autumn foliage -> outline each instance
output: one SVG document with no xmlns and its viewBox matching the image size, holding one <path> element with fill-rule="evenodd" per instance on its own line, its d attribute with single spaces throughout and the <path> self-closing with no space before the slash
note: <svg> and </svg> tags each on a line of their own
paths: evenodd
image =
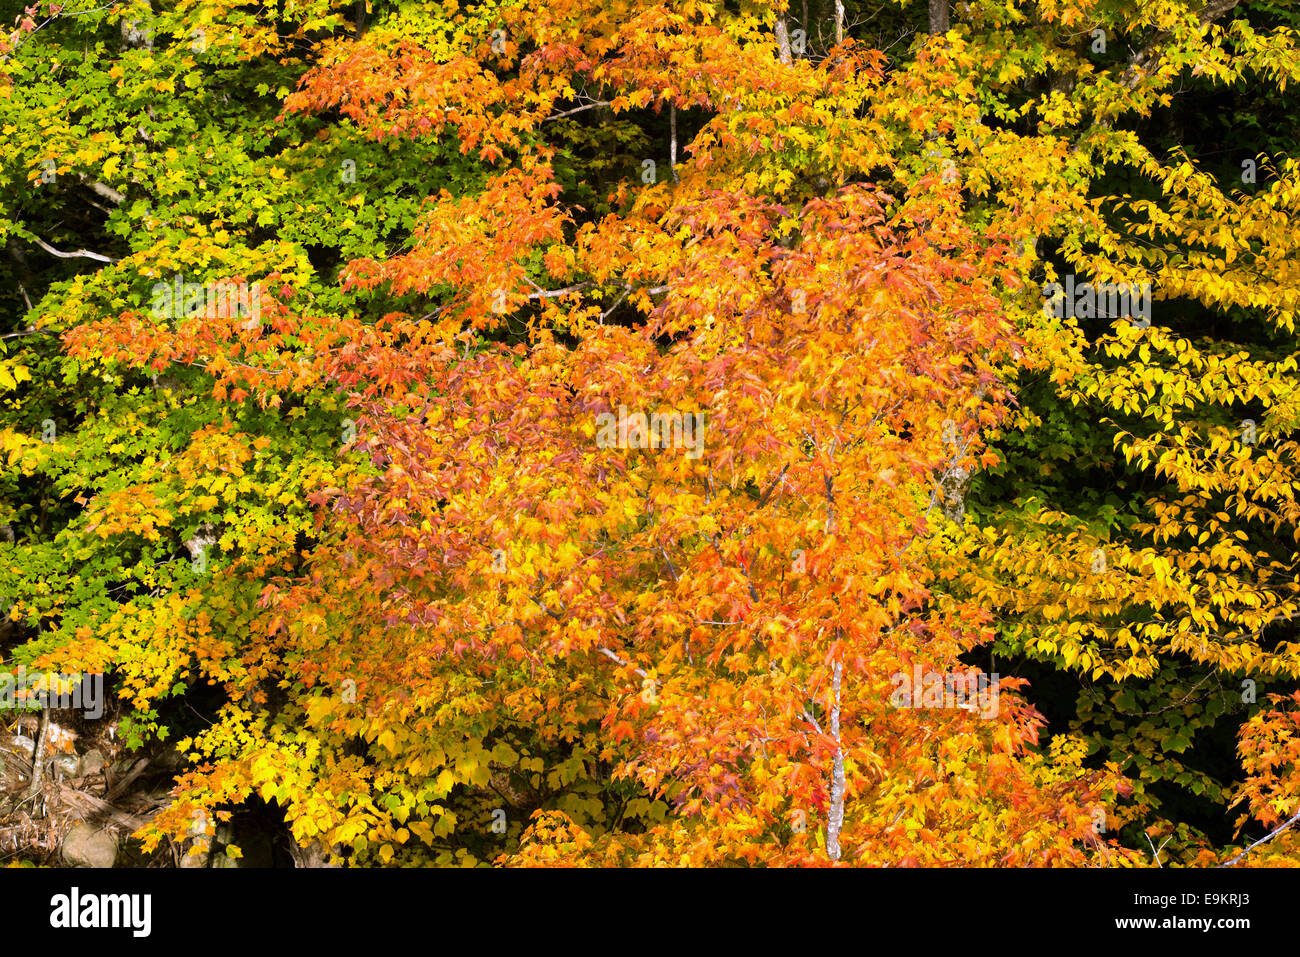
<svg viewBox="0 0 1300 957">
<path fill-rule="evenodd" d="M 1153 128 L 1178 83 L 1203 84 L 1206 98 L 1249 81 L 1293 108 L 1300 20 L 1263 10 L 1162 0 L 1133 11 L 1090 2 L 953 4 L 953 29 L 928 34 L 925 3 L 849 4 L 847 17 L 767 3 L 386 3 L 358 21 L 354 5 L 315 0 L 286 13 L 206 0 L 20 25 L 9 38 L 0 123 L 15 148 L 2 173 L 13 195 L 0 222 L 28 296 L 0 357 L 1 585 L 11 600 L 6 663 L 109 673 L 134 747 L 171 739 L 186 757 L 169 805 L 139 833 L 146 849 L 186 839 L 199 809 L 221 818 L 255 798 L 280 808 L 295 842 L 353 864 L 1126 866 L 1225 863 L 1296 813 L 1300 579 L 1294 327 L 1300 166 L 1267 156 L 1247 192 Z M 1151 323 L 1111 314 L 1045 312 L 1042 286 L 1067 274 L 1155 289 Z M 158 282 L 256 286 L 257 311 L 158 305 Z M 107 117 L 91 108 L 104 75 L 72 59 L 84 35 L 100 31 L 120 111 Z M 58 57 L 86 114 L 79 127 L 59 105 L 31 50 Z M 1287 830 L 1241 860 L 1293 865 L 1300 850 Z M 108 207 L 79 232 L 59 210 Z M 149 16 L 156 40 L 130 40 L 122 24 Z M 96 242 L 112 255 L 35 259 Z"/>
</svg>

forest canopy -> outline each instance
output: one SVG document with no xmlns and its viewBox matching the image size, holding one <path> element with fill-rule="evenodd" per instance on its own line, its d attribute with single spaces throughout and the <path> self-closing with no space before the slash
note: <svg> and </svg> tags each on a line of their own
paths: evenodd
<svg viewBox="0 0 1300 957">
<path fill-rule="evenodd" d="M 1179 866 L 1300 865 L 1300 400 L 1295 319 L 1300 308 L 1300 8 L 1280 0 L 891 0 L 510 0 L 44 1 L 0 7 L 0 671 L 0 748 L 0 843 L 39 863 L 58 859 L 38 821 L 95 806 L 139 853 L 212 866 L 241 858 L 240 815 L 271 817 L 301 862 L 360 865 Z"/>
</svg>

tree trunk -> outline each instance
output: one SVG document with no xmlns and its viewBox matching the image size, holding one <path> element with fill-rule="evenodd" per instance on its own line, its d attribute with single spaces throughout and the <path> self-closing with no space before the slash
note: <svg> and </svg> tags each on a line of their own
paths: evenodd
<svg viewBox="0 0 1300 957">
<path fill-rule="evenodd" d="M 778 16 L 776 23 L 776 36 L 780 61 L 785 64 L 792 64 L 793 57 L 789 38 L 787 20 L 783 13 Z"/>
<path fill-rule="evenodd" d="M 291 838 L 289 848 L 290 854 L 296 868 L 335 868 L 339 866 L 337 860 L 342 848 L 336 845 L 332 848 L 327 848 L 318 841 L 314 841 L 305 847 L 300 845 Z M 333 860 L 329 859 L 332 853 Z"/>
<path fill-rule="evenodd" d="M 946 33 L 950 27 L 950 0 L 929 0 L 929 33 L 935 35 Z"/>
<path fill-rule="evenodd" d="M 678 147 L 677 124 L 677 117 L 675 104 L 670 104 L 670 168 L 673 182 L 678 183 L 678 175 L 676 170 Z"/>
<path fill-rule="evenodd" d="M 39 730 L 33 756 L 32 777 L 30 784 L 25 796 L 29 800 L 35 797 L 40 793 L 43 783 L 43 777 L 45 758 L 47 752 L 50 721 L 49 707 L 42 708 Z"/>
<path fill-rule="evenodd" d="M 836 748 L 833 761 L 829 810 L 828 815 L 826 844 L 828 856 L 833 863 L 840 859 L 841 853 L 839 838 L 843 825 L 846 784 L 842 749 L 840 745 L 840 714 L 842 662 L 835 662 L 833 666 L 833 679 L 832 688 L 834 699 L 830 720 L 830 732 L 836 743 Z"/>
</svg>

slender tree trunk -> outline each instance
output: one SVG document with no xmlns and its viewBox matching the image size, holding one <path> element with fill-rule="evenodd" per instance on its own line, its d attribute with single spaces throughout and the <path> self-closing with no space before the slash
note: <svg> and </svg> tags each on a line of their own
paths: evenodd
<svg viewBox="0 0 1300 957">
<path fill-rule="evenodd" d="M 783 13 L 777 16 L 776 27 L 776 36 L 780 61 L 785 64 L 792 64 L 793 57 L 789 37 L 787 20 Z"/>
<path fill-rule="evenodd" d="M 49 707 L 44 707 L 41 712 L 40 725 L 33 757 L 32 778 L 28 789 L 25 795 L 26 799 L 33 799 L 42 789 L 45 758 L 48 747 L 48 743 L 50 720 Z"/>
<path fill-rule="evenodd" d="M 843 0 L 835 0 L 835 41 L 837 45 L 843 42 L 845 11 Z"/>
<path fill-rule="evenodd" d="M 339 868 L 337 861 L 341 851 L 340 846 L 336 845 L 332 848 L 327 848 L 318 841 L 313 842 L 305 847 L 291 839 L 289 848 L 291 857 L 296 868 Z"/>
<path fill-rule="evenodd" d="M 929 32 L 933 35 L 946 33 L 950 27 L 950 0 L 929 0 Z"/>
<path fill-rule="evenodd" d="M 670 104 L 670 166 L 673 183 L 678 183 L 678 176 L 676 168 L 677 162 L 678 141 L 677 132 L 677 120 L 675 104 Z"/>
<path fill-rule="evenodd" d="M 834 700 L 830 718 L 830 732 L 836 743 L 836 748 L 833 761 L 830 800 L 828 815 L 826 846 L 828 855 L 832 862 L 836 862 L 840 859 L 841 853 L 839 838 L 843 825 L 846 784 L 842 749 L 840 745 L 840 713 L 842 662 L 836 662 L 833 666 L 832 688 Z"/>
</svg>

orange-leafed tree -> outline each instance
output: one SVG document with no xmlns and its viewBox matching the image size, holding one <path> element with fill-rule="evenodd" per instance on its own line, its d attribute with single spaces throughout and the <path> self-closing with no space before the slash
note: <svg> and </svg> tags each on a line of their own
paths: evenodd
<svg viewBox="0 0 1300 957">
<path fill-rule="evenodd" d="M 213 720 L 179 743 L 192 764 L 145 836 L 156 844 L 256 795 L 283 808 L 297 843 L 359 863 L 1116 864 L 1133 858 L 1102 835 L 1121 780 L 1064 737 L 1039 742 L 1043 720 L 1023 696 L 1023 682 L 975 667 L 993 624 L 980 600 L 956 598 L 934 570 L 964 560 L 957 545 L 970 475 L 996 461 L 981 436 L 1008 416 L 1007 376 L 1023 349 L 1006 302 L 1027 285 L 1029 231 L 1062 201 L 1053 178 L 1010 175 L 1001 209 L 973 207 L 989 177 L 963 180 L 952 150 L 987 150 L 990 167 L 1021 144 L 968 136 L 981 122 L 969 55 L 955 38 L 919 43 L 907 69 L 888 71 L 883 54 L 847 39 L 806 58 L 781 6 L 562 1 L 473 7 L 407 4 L 327 41 L 279 121 L 320 136 L 269 166 L 266 187 L 320 174 L 324 145 L 342 141 L 376 165 L 388 154 L 438 159 L 456 172 L 404 230 L 397 198 L 371 231 L 361 190 L 329 212 L 350 237 L 338 287 L 320 288 L 310 227 L 236 257 L 215 254 L 228 231 L 184 222 L 212 240 L 167 239 L 111 264 L 148 280 L 180 250 L 231 277 L 264 282 L 263 322 L 218 315 L 170 317 L 84 304 L 61 341 L 71 363 L 139 374 L 199 369 L 205 421 L 170 449 L 142 450 L 143 471 L 86 492 L 71 542 L 113 541 L 128 556 L 138 537 L 220 510 L 220 580 L 102 602 L 38 648 L 50 662 L 108 666 L 142 714 L 188 682 L 222 686 Z"/>
<path fill-rule="evenodd" d="M 442 136 L 495 167 L 480 192 L 432 197 L 405 253 L 351 263 L 344 286 L 419 304 L 358 330 L 354 345 L 318 349 L 318 374 L 348 390 L 369 479 L 316 493 L 322 531 L 305 575 L 281 578 L 263 591 L 265 670 L 296 694 L 274 714 L 238 707 L 188 745 L 213 761 L 183 781 L 192 803 L 219 804 L 256 790 L 288 804 L 296 835 L 379 860 L 485 856 L 465 835 L 516 834 L 501 863 L 1077 863 L 1125 856 L 1099 841 L 1098 819 L 1121 782 L 1081 767 L 1082 754 L 1035 749 L 1042 720 L 1016 693 L 1017 685 L 963 663 L 990 635 L 982 609 L 931 594 L 925 557 L 938 530 L 960 514 L 963 479 L 988 459 L 979 435 L 1006 411 L 1000 371 L 1020 350 L 996 291 L 1019 280 L 1007 237 L 964 225 L 961 195 L 940 169 L 891 195 L 865 185 L 888 159 L 878 123 L 858 110 L 881 82 L 880 55 L 845 44 L 820 64 L 790 63 L 761 15 L 720 17 L 704 6 L 523 5 L 508 10 L 451 15 L 423 33 L 395 25 L 334 46 L 288 107 L 297 111 L 337 111 L 376 138 Z M 572 201 L 573 116 L 594 109 L 618 118 L 642 110 L 668 112 L 669 160 L 648 158 L 592 209 Z M 678 118 L 697 108 L 687 160 L 678 157 Z M 180 828 L 191 805 L 179 804 L 160 822 Z"/>
<path fill-rule="evenodd" d="M 958 657 L 988 639 L 980 609 L 932 599 L 917 542 L 947 521 L 946 476 L 978 463 L 978 429 L 1001 414 L 993 362 L 1015 345 L 977 268 L 997 258 L 996 246 L 973 237 L 933 236 L 920 203 L 912 230 L 889 230 L 880 198 L 853 186 L 794 211 L 738 193 L 708 193 L 660 213 L 664 232 L 692 237 L 669 269 L 668 290 L 641 322 L 602 325 L 581 302 L 552 305 L 518 345 L 472 341 L 466 330 L 498 322 L 474 303 L 424 329 L 390 361 L 411 366 L 417 384 L 395 410 L 390 399 L 361 405 L 362 444 L 380 472 L 367 486 L 330 500 L 343 535 L 309 578 L 273 594 L 284 620 L 320 620 L 331 642 L 310 642 L 310 670 L 327 689 L 351 680 L 370 707 L 437 711 L 444 735 L 483 720 L 480 708 L 559 740 L 589 728 L 600 760 L 673 806 L 667 822 L 635 834 L 609 829 L 582 856 L 606 852 L 610 860 L 1038 863 L 1081 860 L 1104 783 L 1028 757 L 1024 746 L 1037 741 L 1038 716 L 1016 699 L 1012 680 L 965 697 L 907 698 L 900 676 L 969 673 Z M 320 713 L 342 731 L 355 719 L 343 703 Z M 423 256 L 419 247 L 384 267 L 395 278 Z M 469 220 L 469 209 L 451 209 L 448 220 Z"/>
</svg>

